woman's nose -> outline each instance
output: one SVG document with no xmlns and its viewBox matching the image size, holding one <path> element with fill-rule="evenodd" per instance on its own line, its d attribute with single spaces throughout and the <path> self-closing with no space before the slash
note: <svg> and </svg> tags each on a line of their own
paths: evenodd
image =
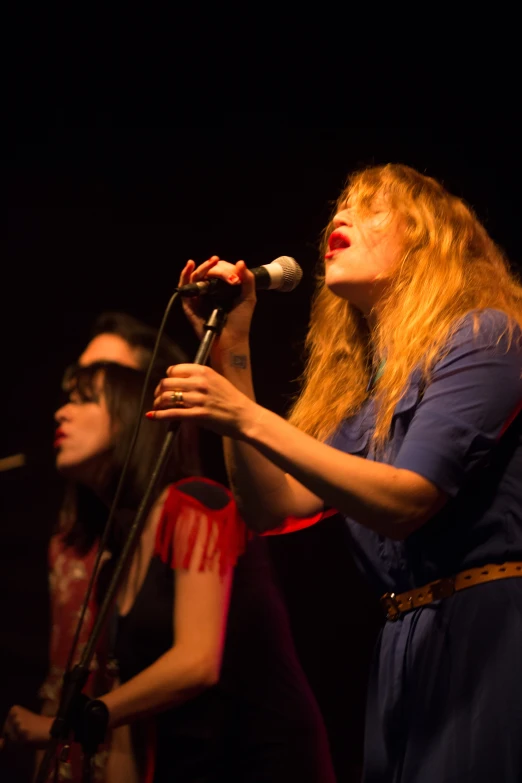
<svg viewBox="0 0 522 783">
<path fill-rule="evenodd" d="M 343 225 L 351 227 L 354 224 L 352 211 L 346 208 L 337 212 L 332 221 L 335 228 L 341 227 Z"/>
<path fill-rule="evenodd" d="M 55 421 L 59 424 L 63 423 L 68 417 L 68 410 L 70 403 L 67 403 L 61 407 L 56 411 L 54 415 Z"/>
</svg>

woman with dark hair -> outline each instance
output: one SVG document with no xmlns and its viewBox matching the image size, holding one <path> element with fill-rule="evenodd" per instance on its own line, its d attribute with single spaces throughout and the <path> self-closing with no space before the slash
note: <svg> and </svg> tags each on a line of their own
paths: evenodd
<svg viewBox="0 0 522 783">
<path fill-rule="evenodd" d="M 249 365 L 248 331 L 255 302 L 254 278 L 242 261 L 233 266 L 214 257 L 197 268 L 190 261 L 181 276 L 182 285 L 212 275 L 242 285 L 242 293 L 213 352 L 214 369 L 188 364 L 171 367 L 158 389 L 151 418 L 189 420 L 208 426 L 225 437 L 229 474 L 236 498 L 247 523 L 256 531 L 278 526 L 288 515 L 309 516 L 334 507 L 345 517 L 358 563 L 381 595 L 387 619 L 377 645 L 368 695 L 364 781 L 423 783 L 459 781 L 518 783 L 522 778 L 522 678 L 520 674 L 522 624 L 522 286 L 472 210 L 435 181 L 404 165 L 389 165 L 366 169 L 351 176 L 326 230 L 318 284 L 307 340 L 308 356 L 303 388 L 288 422 L 255 403 Z M 185 305 L 190 318 L 198 329 L 198 312 Z"/>
<path fill-rule="evenodd" d="M 227 492 L 210 483 L 186 478 L 195 468 L 186 471 L 178 441 L 163 473 L 162 486 L 157 488 L 134 556 L 119 592 L 116 640 L 113 652 L 123 684 L 102 697 L 111 712 L 110 729 L 131 723 L 172 706 L 185 703 L 218 679 L 232 570 L 235 561 L 234 534 L 238 524 Z M 70 401 L 57 412 L 57 466 L 61 473 L 88 488 L 107 506 L 111 501 L 130 441 L 144 378 L 143 372 L 111 362 L 96 362 L 73 370 L 66 379 Z M 121 513 L 108 545 L 112 557 L 103 568 L 109 572 L 126 536 L 129 513 L 139 505 L 166 431 L 154 432 L 149 426 L 141 427 L 120 501 Z M 107 770 L 108 780 L 139 778 L 138 769 L 133 768 L 128 733 L 115 731 Z M 161 741 L 157 743 L 156 772 L 161 778 L 165 754 L 173 749 Z M 200 727 L 205 734 L 213 729 L 199 698 Z M 150 750 L 150 735 L 136 733 L 136 742 L 143 751 Z M 102 591 L 107 575 L 102 572 L 97 589 Z M 211 496 L 213 506 L 204 506 L 205 492 Z M 158 380 L 151 376 L 150 393 Z M 140 632 L 133 639 L 133 629 L 136 623 Z M 227 550 L 226 533 L 233 543 Z"/>
<path fill-rule="evenodd" d="M 112 651 L 119 668 L 119 685 L 100 697 L 109 709 L 112 737 L 107 772 L 107 781 L 166 780 L 219 782 L 284 781 L 294 778 L 312 783 L 331 783 L 334 779 L 325 730 L 318 708 L 296 657 L 284 607 L 274 582 L 263 539 L 246 540 L 246 531 L 228 490 L 215 482 L 196 477 L 198 466 L 186 458 L 194 451 L 194 437 L 181 426 L 175 447 L 153 501 L 137 548 L 118 595 L 118 613 L 113 624 L 115 642 Z M 110 503 L 130 439 L 145 373 L 112 361 L 84 363 L 88 349 L 65 379 L 70 401 L 57 412 L 57 466 L 61 473 L 96 497 L 105 507 Z M 97 587 L 101 592 L 125 536 L 130 513 L 138 506 L 164 435 L 153 422 L 143 422 L 120 505 L 122 512 L 110 541 L 111 559 L 105 562 Z M 166 367 L 162 363 L 150 381 L 149 400 Z"/>
<path fill-rule="evenodd" d="M 86 590 L 91 576 L 99 541 L 107 516 L 107 507 L 97 494 L 81 482 L 69 480 L 66 484 L 59 517 L 58 530 L 51 538 L 48 554 L 51 607 L 51 618 L 49 656 L 49 672 L 39 692 L 42 701 L 41 716 L 19 705 L 12 706 L 5 723 L 4 735 L 13 742 L 39 747 L 47 743 L 50 722 L 48 716 L 55 716 L 58 707 L 62 682 Z M 156 330 L 123 312 L 105 312 L 98 317 L 92 327 L 90 340 L 76 363 L 67 370 L 64 377 L 64 386 L 77 369 L 102 361 L 110 361 L 120 365 L 143 371 L 148 367 L 157 336 Z M 112 681 L 98 650 L 93 660 L 86 692 L 93 696 L 105 692 Z M 156 361 L 157 373 L 161 372 L 169 363 L 183 361 L 186 357 L 178 346 L 165 335 L 161 339 Z M 73 745 L 67 761 L 60 764 L 64 779 L 80 781 L 81 776 L 81 761 L 78 746 Z M 191 428 L 191 437 L 187 437 L 184 450 L 188 476 L 200 473 L 195 429 Z M 81 650 L 92 628 L 96 609 L 96 602 L 93 595 L 86 612 L 73 663 L 78 662 Z M 95 773 L 97 781 L 102 779 L 107 752 L 104 746 L 95 758 Z M 121 464 L 122 450 L 117 448 L 116 458 Z M 129 409 L 122 411 L 129 427 Z M 37 764 L 41 755 L 37 753 Z"/>
</svg>

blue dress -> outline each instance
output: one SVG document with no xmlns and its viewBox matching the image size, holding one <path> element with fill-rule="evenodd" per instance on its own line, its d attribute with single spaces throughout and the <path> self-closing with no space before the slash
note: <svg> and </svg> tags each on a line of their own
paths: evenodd
<svg viewBox="0 0 522 783">
<path fill-rule="evenodd" d="M 494 309 L 479 313 L 479 329 L 474 331 L 472 313 L 465 317 L 448 344 L 444 357 L 435 365 L 429 382 L 423 385 L 419 372 L 413 372 L 407 390 L 394 411 L 390 442 L 378 460 L 420 474 L 444 491 L 449 499 L 442 511 L 404 541 L 390 540 L 346 518 L 357 563 L 379 592 L 399 593 L 474 566 L 522 560 L 522 341 L 518 330 L 508 348 L 505 315 Z M 364 783 L 522 783 L 522 578 L 511 578 L 475 586 L 401 616 L 398 621 L 386 621 L 378 641 L 370 677 L 366 723 Z M 371 398 L 359 413 L 345 422 L 329 443 L 344 452 L 376 460 L 370 438 L 376 421 Z"/>
</svg>

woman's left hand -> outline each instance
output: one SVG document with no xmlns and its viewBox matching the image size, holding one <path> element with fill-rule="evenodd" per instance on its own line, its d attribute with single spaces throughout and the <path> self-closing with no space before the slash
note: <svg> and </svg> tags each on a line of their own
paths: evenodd
<svg viewBox="0 0 522 783">
<path fill-rule="evenodd" d="M 19 705 L 14 705 L 8 712 L 3 728 L 0 748 L 7 740 L 10 744 L 27 745 L 42 748 L 46 746 L 50 739 L 50 732 L 54 718 L 41 715 L 33 712 Z"/>
<path fill-rule="evenodd" d="M 147 417 L 159 420 L 170 419 L 190 419 L 201 425 L 206 427 L 221 435 L 238 438 L 243 434 L 250 421 L 255 417 L 258 406 L 221 375 L 205 365 L 187 364 L 180 364 L 168 368 L 167 377 L 160 382 L 155 390 L 154 411 L 147 413 Z"/>
</svg>

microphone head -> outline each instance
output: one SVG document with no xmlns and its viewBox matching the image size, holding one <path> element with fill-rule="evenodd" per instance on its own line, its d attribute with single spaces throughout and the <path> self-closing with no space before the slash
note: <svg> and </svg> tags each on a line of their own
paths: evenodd
<svg viewBox="0 0 522 783">
<path fill-rule="evenodd" d="M 278 278 L 277 285 L 272 286 L 277 290 L 284 292 L 289 292 L 295 289 L 301 280 L 303 273 L 301 268 L 297 262 L 292 257 L 286 256 L 282 256 L 277 258 L 268 265 L 266 266 L 278 265 L 281 269 L 281 273 L 277 276 Z"/>
</svg>

